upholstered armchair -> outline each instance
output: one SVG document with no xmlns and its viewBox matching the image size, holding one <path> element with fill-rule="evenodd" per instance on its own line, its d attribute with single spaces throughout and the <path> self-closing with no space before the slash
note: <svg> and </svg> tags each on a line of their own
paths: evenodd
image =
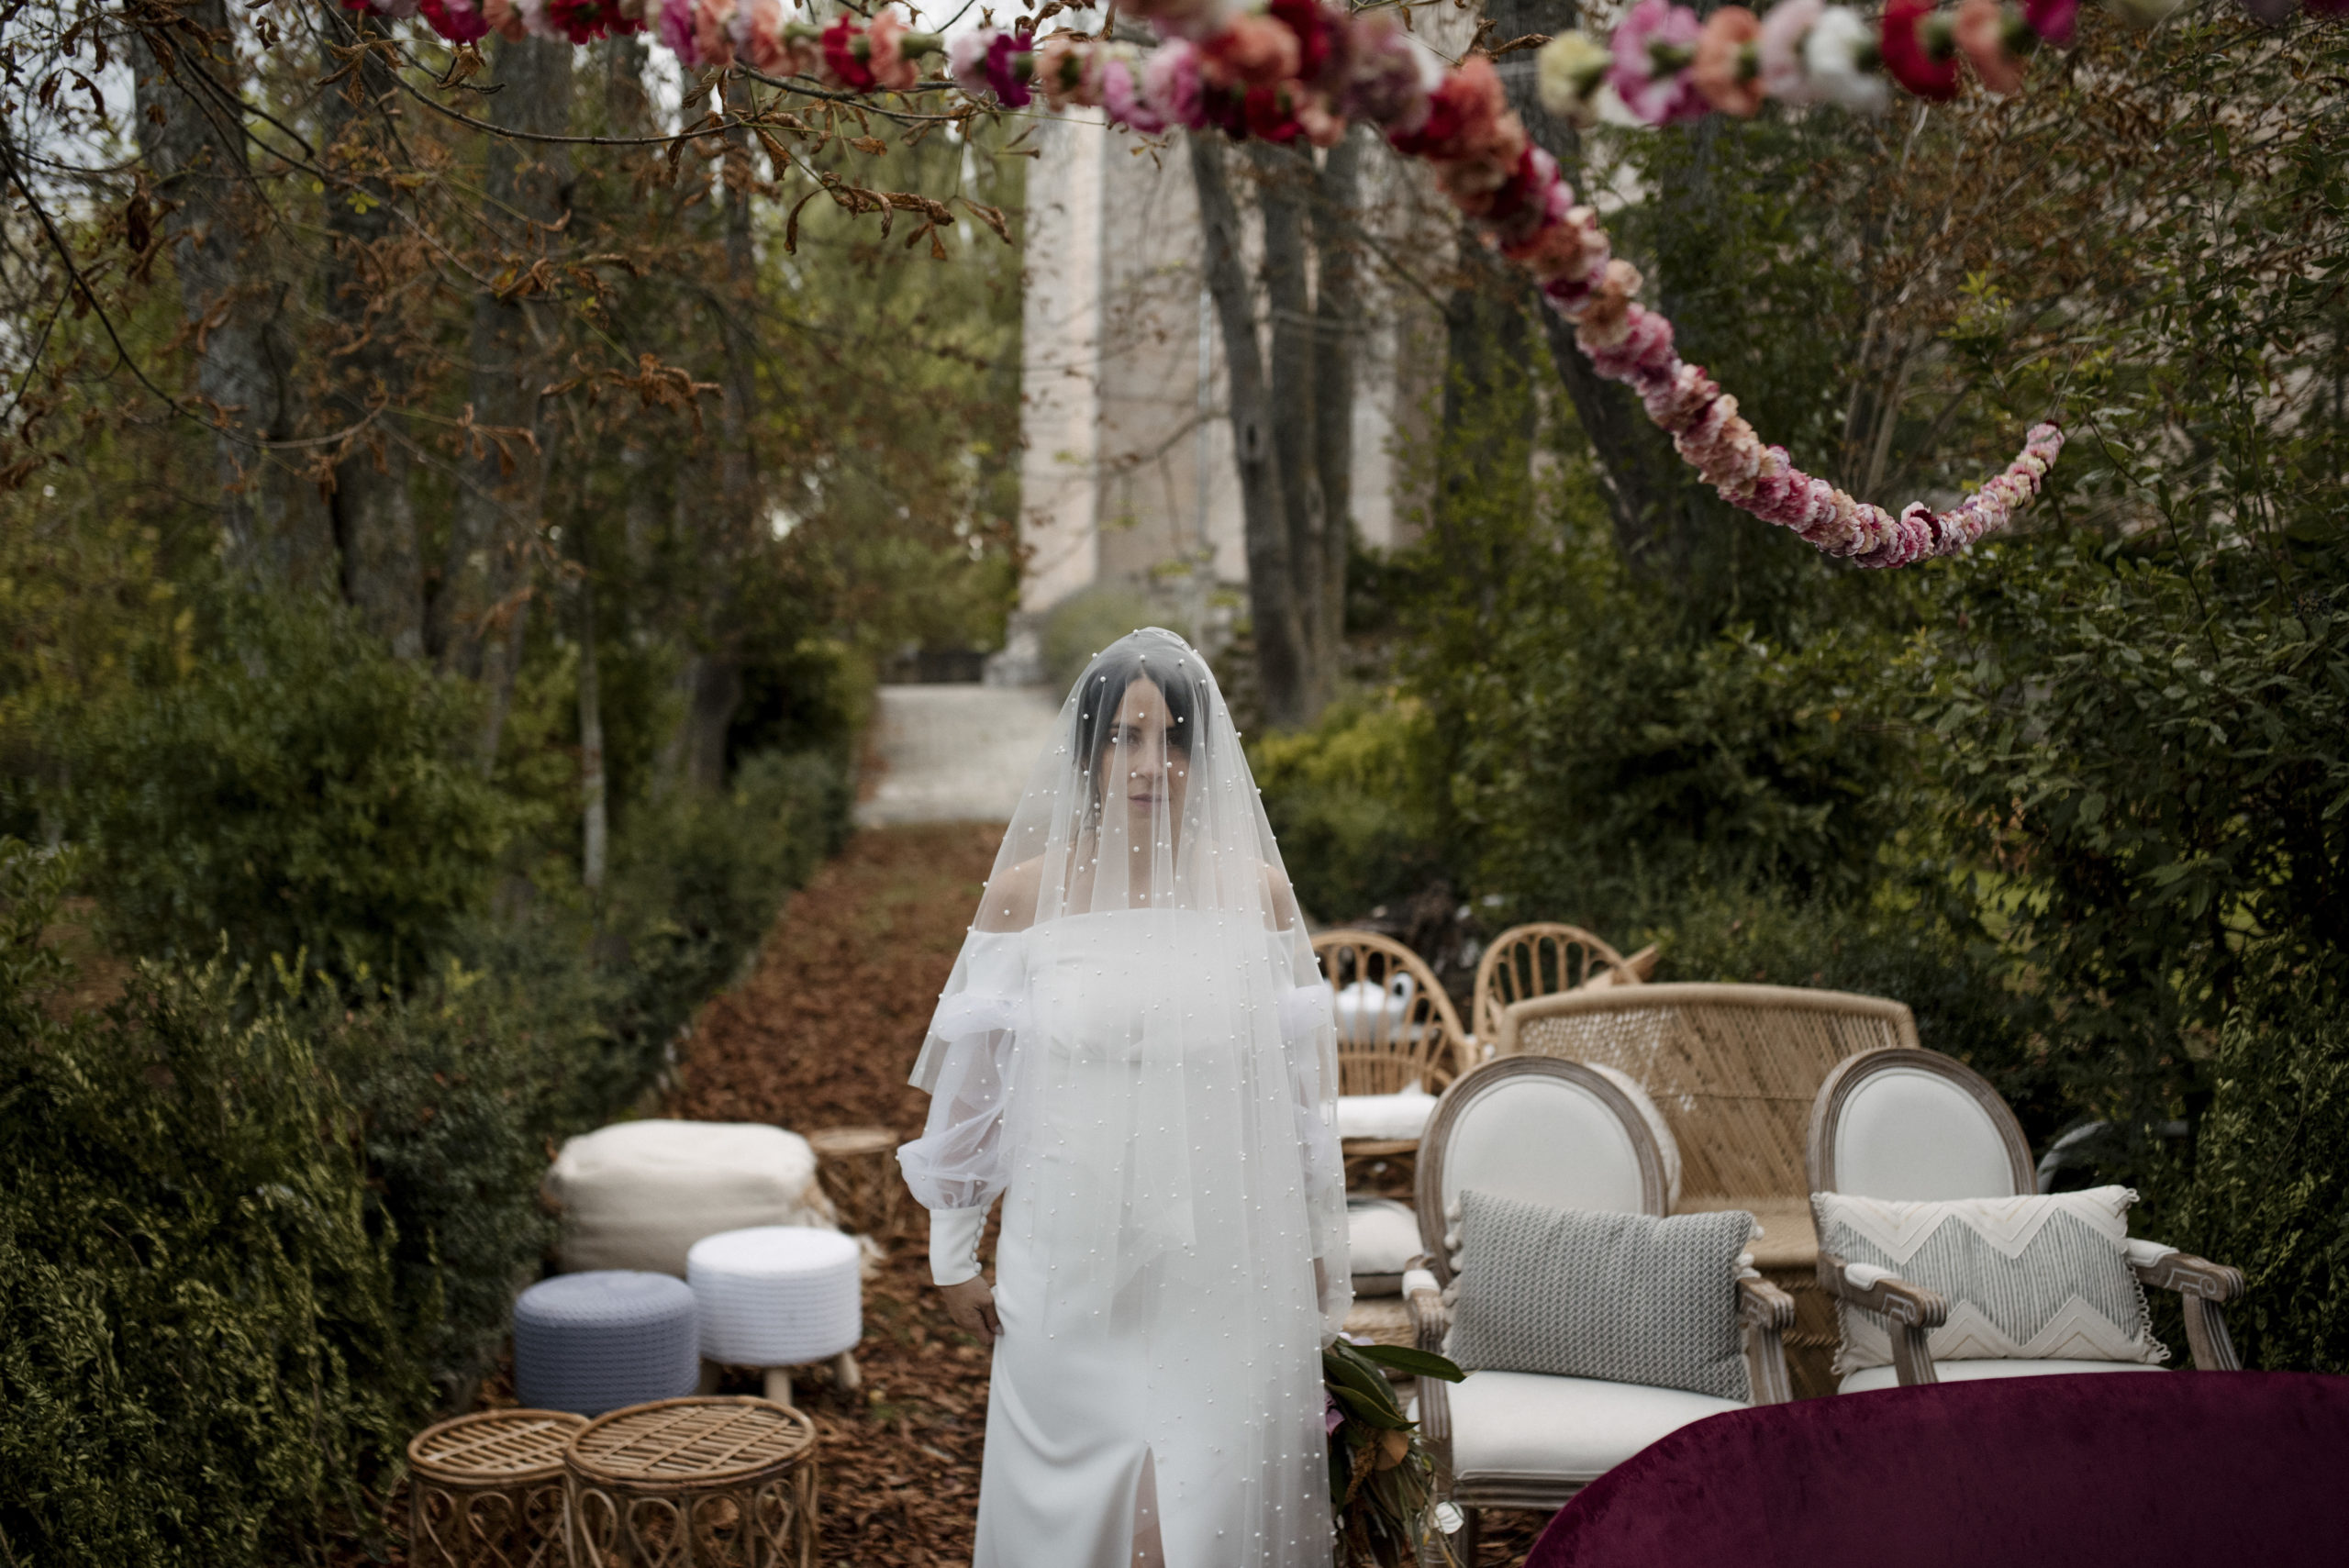
<svg viewBox="0 0 2349 1568">
<path fill-rule="evenodd" d="M 1809 1135 L 1808 1173 L 1811 1191 L 1905 1202 L 2029 1196 L 2035 1192 L 2034 1169 L 2021 1125 L 1993 1086 L 1972 1068 L 1940 1053 L 1913 1047 L 1865 1051 L 1841 1062 L 1825 1079 L 1815 1099 Z M 1854 1371 L 1842 1380 L 1841 1391 L 2045 1373 L 2095 1373 L 2150 1370 L 2139 1362 L 2082 1360 L 1963 1360 L 1934 1363 L 1929 1337 L 1949 1318 L 1945 1297 L 1882 1269 L 1855 1264 L 1822 1248 L 1818 1263 L 1820 1286 L 1832 1297 L 1883 1316 L 1892 1342 L 1892 1365 Z M 2199 1370 L 2240 1370 L 2222 1310 L 2244 1290 L 2241 1271 L 2133 1238 L 2127 1242 L 2127 1265 L 2141 1285 L 2179 1293 L 2194 1365 Z"/>
<path fill-rule="evenodd" d="M 1406 1275 L 1406 1288 L 1419 1347 L 1442 1353 L 1459 1300 L 1475 1283 L 1457 1276 L 1460 1256 L 1450 1218 L 1466 1190 L 1563 1209 L 1664 1216 L 1678 1162 L 1662 1121 L 1631 1081 L 1574 1062 L 1518 1056 L 1478 1065 L 1452 1084 L 1430 1124 L 1418 1171 L 1417 1211 L 1431 1266 Z M 1742 1404 L 1679 1389 L 1505 1370 L 1474 1370 L 1458 1385 L 1419 1379 L 1419 1417 L 1448 1497 L 1466 1514 L 1465 1560 L 1473 1562 L 1482 1507 L 1554 1508 L 1608 1470 L 1665 1433 Z M 1793 1318 L 1792 1299 L 1749 1271 L 1743 1279 L 1722 1278 L 1721 1290 L 1733 1291 L 1754 1404 L 1779 1402 L 1789 1396 L 1780 1335 Z"/>
</svg>

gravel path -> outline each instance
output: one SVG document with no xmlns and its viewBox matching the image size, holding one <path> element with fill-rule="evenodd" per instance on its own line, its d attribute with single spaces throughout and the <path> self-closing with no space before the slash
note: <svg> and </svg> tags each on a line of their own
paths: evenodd
<svg viewBox="0 0 2349 1568">
<path fill-rule="evenodd" d="M 1058 715 L 1061 697 L 1040 688 L 993 687 L 972 684 L 914 684 L 882 686 L 873 750 L 878 771 L 868 777 L 868 792 L 855 809 L 859 827 L 964 821 L 1007 823 Z"/>
</svg>

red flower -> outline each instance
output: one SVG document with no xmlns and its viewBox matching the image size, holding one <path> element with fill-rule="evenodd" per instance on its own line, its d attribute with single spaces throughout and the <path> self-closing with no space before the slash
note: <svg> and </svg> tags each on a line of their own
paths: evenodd
<svg viewBox="0 0 2349 1568">
<path fill-rule="evenodd" d="M 549 21 L 562 31 L 566 38 L 575 45 L 584 44 L 603 36 L 607 29 L 602 0 L 546 0 L 545 13 Z"/>
<path fill-rule="evenodd" d="M 2025 19 L 2043 39 L 2060 47 L 2068 46 L 2074 39 L 2078 0 L 2024 0 Z"/>
<path fill-rule="evenodd" d="M 473 42 L 485 36 L 489 29 L 487 21 L 470 0 L 420 0 L 419 12 L 440 37 L 457 44 Z"/>
<path fill-rule="evenodd" d="M 1890 0 L 1881 22 L 1881 50 L 1886 68 L 1907 90 L 1928 100 L 1943 101 L 1955 97 L 1958 80 L 1954 32 L 1949 19 L 1940 15 L 1930 0 Z"/>
<path fill-rule="evenodd" d="M 1297 84 L 1285 82 L 1252 87 L 1246 90 L 1241 115 L 1248 132 L 1258 139 L 1274 143 L 1286 143 L 1298 138 L 1303 128 L 1296 112 Z"/>
<path fill-rule="evenodd" d="M 819 41 L 827 69 L 845 89 L 861 92 L 873 90 L 878 80 L 863 58 L 855 52 L 853 46 L 863 39 L 857 17 L 844 14 L 824 29 Z"/>
<path fill-rule="evenodd" d="M 1308 82 L 1316 78 L 1328 58 L 1330 47 L 1327 21 L 1317 0 L 1270 0 L 1268 13 L 1289 28 L 1297 39 L 1300 61 L 1296 74 Z"/>
</svg>

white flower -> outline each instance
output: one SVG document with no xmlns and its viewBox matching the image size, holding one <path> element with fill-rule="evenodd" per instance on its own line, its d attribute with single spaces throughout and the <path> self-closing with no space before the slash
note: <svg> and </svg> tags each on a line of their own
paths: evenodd
<svg viewBox="0 0 2349 1568">
<path fill-rule="evenodd" d="M 1559 34 L 1541 49 L 1537 56 L 1537 83 L 1542 102 L 1551 113 L 1584 128 L 1597 122 L 1595 97 L 1605 80 L 1612 57 L 1609 49 L 1578 30 Z"/>
<path fill-rule="evenodd" d="M 1464 1516 L 1456 1506 L 1449 1502 L 1442 1502 L 1436 1505 L 1432 1512 L 1433 1522 L 1440 1532 L 1445 1535 L 1456 1534 L 1464 1525 Z"/>
<path fill-rule="evenodd" d="M 1888 102 L 1888 87 L 1880 71 L 1881 52 L 1876 28 L 1848 6 L 1830 6 L 1822 11 L 1803 42 L 1803 59 L 1811 84 L 1824 99 L 1856 113 L 1881 113 Z"/>
</svg>

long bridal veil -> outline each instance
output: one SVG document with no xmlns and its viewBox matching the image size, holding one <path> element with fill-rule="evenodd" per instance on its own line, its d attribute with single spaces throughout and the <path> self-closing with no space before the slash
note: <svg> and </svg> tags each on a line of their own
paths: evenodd
<svg viewBox="0 0 2349 1568">
<path fill-rule="evenodd" d="M 1319 1347 L 1349 1306 L 1342 1173 L 1334 1129 L 1335 1046 L 1327 995 L 1226 703 L 1204 661 L 1178 637 L 1157 628 L 1133 633 L 1097 656 L 1064 702 L 1053 739 L 1033 769 L 920 1054 L 912 1081 L 934 1096 L 925 1136 L 900 1151 L 909 1186 L 927 1207 L 971 1209 L 1006 1196 L 997 1285 L 1010 1344 L 1017 1318 L 1067 1344 L 1114 1343 L 1134 1377 L 1101 1396 L 1137 1402 L 1130 1429 L 1152 1460 L 1170 1562 L 1327 1564 L 1330 1539 Z"/>
</svg>

